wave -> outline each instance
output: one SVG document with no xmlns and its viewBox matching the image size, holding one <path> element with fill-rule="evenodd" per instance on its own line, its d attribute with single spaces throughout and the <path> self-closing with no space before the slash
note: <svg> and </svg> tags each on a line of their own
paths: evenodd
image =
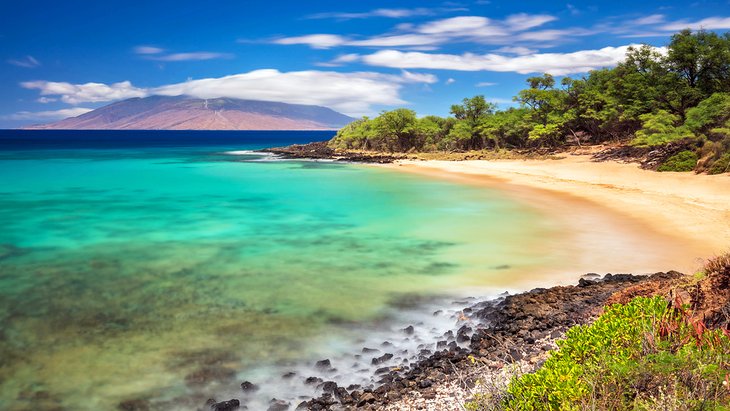
<svg viewBox="0 0 730 411">
<path fill-rule="evenodd" d="M 221 154 L 234 155 L 247 155 L 266 156 L 270 156 L 274 155 L 271 153 L 267 153 L 258 151 L 250 150 L 234 150 L 230 151 L 226 151 Z"/>
</svg>

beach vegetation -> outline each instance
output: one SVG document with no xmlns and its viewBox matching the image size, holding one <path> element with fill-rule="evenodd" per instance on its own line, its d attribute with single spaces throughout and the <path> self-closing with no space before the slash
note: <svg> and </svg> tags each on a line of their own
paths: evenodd
<svg viewBox="0 0 730 411">
<path fill-rule="evenodd" d="M 611 305 L 593 324 L 573 327 L 566 333 L 566 338 L 558 343 L 559 347 L 536 372 L 515 378 L 510 383 L 501 405 L 503 410 L 650 410 L 661 409 L 720 410 L 730 408 L 730 331 L 723 329 L 708 330 L 700 319 L 695 317 L 687 305 L 668 304 L 663 297 L 638 297 L 625 304 Z M 724 260 L 713 264 L 726 268 Z"/>
<path fill-rule="evenodd" d="M 658 167 L 657 171 L 664 172 L 688 172 L 694 170 L 698 161 L 698 156 L 696 152 L 689 150 L 684 150 L 670 157 L 662 164 Z"/>
<path fill-rule="evenodd" d="M 429 116 L 420 118 L 410 109 L 384 111 L 374 118 L 362 118 L 340 130 L 329 144 L 335 149 L 395 152 L 458 152 L 488 150 L 547 148 L 556 149 L 573 145 L 611 143 L 630 144 L 641 147 L 658 147 L 688 138 L 698 142 L 693 146 L 698 157 L 695 172 L 724 172 L 727 168 L 730 132 L 730 33 L 720 34 L 714 32 L 684 30 L 672 36 L 665 53 L 647 45 L 630 47 L 624 60 L 614 67 L 592 71 L 581 77 L 556 77 L 548 73 L 527 78 L 527 87 L 516 94 L 513 104 L 499 106 L 483 95 L 463 99 L 461 103 L 452 105 L 448 117 Z"/>
<path fill-rule="evenodd" d="M 636 132 L 636 136 L 631 143 L 637 146 L 651 147 L 658 146 L 685 138 L 689 138 L 694 135 L 681 125 L 679 116 L 668 112 L 664 110 L 660 110 L 655 113 L 642 114 L 639 118 L 642 122 L 642 128 Z"/>
</svg>

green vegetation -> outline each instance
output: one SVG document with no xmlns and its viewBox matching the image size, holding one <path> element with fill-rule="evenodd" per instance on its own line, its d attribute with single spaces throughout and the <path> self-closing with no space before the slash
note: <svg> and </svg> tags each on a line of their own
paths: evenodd
<svg viewBox="0 0 730 411">
<path fill-rule="evenodd" d="M 650 298 L 639 297 L 624 305 L 613 305 L 591 325 L 573 327 L 568 332 L 565 340 L 559 342 L 560 349 L 554 352 L 541 368 L 534 373 L 521 376 L 510 383 L 502 407 L 508 410 L 640 410 L 675 409 L 730 410 L 730 390 L 727 383 L 730 378 L 730 333 L 726 330 L 707 330 L 700 321 L 692 318 L 687 310 L 670 308 L 665 299 L 660 297 Z"/>
<path fill-rule="evenodd" d="M 698 155 L 694 151 L 684 150 L 671 157 L 658 168 L 657 171 L 664 172 L 685 172 L 694 170 L 698 161 Z"/>
<path fill-rule="evenodd" d="M 730 147 L 730 33 L 719 35 L 713 32 L 685 30 L 673 36 L 664 56 L 648 45 L 629 49 L 625 60 L 612 69 L 596 70 L 581 78 L 562 78 L 559 82 L 550 74 L 527 78 L 528 88 L 520 91 L 514 99 L 518 107 L 500 111 L 483 96 L 465 98 L 462 103 L 451 106 L 451 117 L 427 116 L 419 119 L 414 111 L 406 109 L 386 111 L 374 118 L 363 118 L 341 129 L 330 144 L 335 149 L 398 152 L 459 152 L 475 150 L 528 149 L 539 147 L 555 148 L 573 144 L 619 142 L 645 147 L 656 147 L 684 139 L 690 139 L 697 156 L 695 171 L 718 173 L 728 171 Z M 686 153 L 681 164 L 689 163 Z"/>
</svg>

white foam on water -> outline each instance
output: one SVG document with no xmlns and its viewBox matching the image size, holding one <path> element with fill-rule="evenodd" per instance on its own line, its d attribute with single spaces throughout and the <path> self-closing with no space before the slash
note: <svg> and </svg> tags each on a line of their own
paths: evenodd
<svg viewBox="0 0 730 411">
<path fill-rule="evenodd" d="M 274 154 L 270 153 L 262 152 L 251 150 L 234 150 L 230 151 L 226 151 L 221 154 L 234 155 L 248 155 L 267 156 L 271 156 Z"/>
<path fill-rule="evenodd" d="M 320 347 L 313 356 L 297 363 L 265 365 L 239 373 L 236 386 L 211 394 L 219 401 L 237 398 L 251 410 L 264 410 L 268 408 L 272 399 L 283 400 L 290 403 L 290 409 L 294 409 L 299 403 L 322 395 L 322 382 L 332 381 L 345 388 L 352 384 L 375 389 L 380 384 L 379 380 L 388 372 L 375 373 L 377 369 L 400 370 L 405 372 L 417 362 L 446 347 L 437 345 L 438 341 L 454 342 L 460 347 L 468 347 L 469 341 L 457 342 L 457 330 L 465 325 L 476 331 L 477 323 L 463 314 L 463 310 L 480 301 L 492 300 L 498 297 L 494 295 L 488 297 L 455 299 L 456 297 L 443 298 L 410 308 L 402 309 L 391 308 L 387 320 L 346 327 L 336 336 L 324 337 L 315 343 Z M 237 385 L 244 381 L 250 381 L 259 388 L 254 392 L 244 393 Z M 317 367 L 315 362 L 326 359 L 330 360 L 331 368 Z M 392 358 L 374 363 L 373 360 L 386 354 L 393 354 Z M 309 377 L 321 378 L 321 382 L 310 384 L 304 382 Z M 410 326 L 414 327 L 411 333 L 405 330 Z"/>
</svg>

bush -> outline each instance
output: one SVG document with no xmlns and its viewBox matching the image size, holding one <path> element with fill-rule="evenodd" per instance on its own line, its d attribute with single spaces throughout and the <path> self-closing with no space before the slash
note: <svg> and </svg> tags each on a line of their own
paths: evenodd
<svg viewBox="0 0 730 411">
<path fill-rule="evenodd" d="M 639 116 L 643 124 L 642 129 L 636 132 L 636 136 L 631 144 L 640 147 L 651 147 L 658 146 L 685 138 L 694 136 L 688 129 L 682 126 L 677 125 L 681 123 L 679 116 L 670 113 L 664 110 L 660 110 L 655 113 L 650 113 Z"/>
<path fill-rule="evenodd" d="M 719 174 L 727 172 L 730 172 L 730 152 L 726 152 L 728 153 L 723 154 L 719 159 L 713 162 L 708 171 L 709 174 Z"/>
<path fill-rule="evenodd" d="M 559 342 L 560 349 L 552 354 L 540 370 L 511 381 L 503 406 L 508 410 L 613 410 L 654 409 L 661 404 L 679 402 L 683 409 L 722 409 L 730 404 L 730 392 L 727 387 L 730 371 L 730 333 L 726 330 L 709 331 L 686 310 L 670 308 L 662 297 L 649 298 L 639 297 L 624 305 L 613 305 L 591 325 L 573 327 L 568 332 L 564 341 Z"/>
<path fill-rule="evenodd" d="M 686 172 L 694 170 L 699 158 L 697 154 L 693 151 L 688 150 L 684 150 L 668 158 L 663 164 L 658 167 L 657 171 L 664 172 Z"/>
</svg>

